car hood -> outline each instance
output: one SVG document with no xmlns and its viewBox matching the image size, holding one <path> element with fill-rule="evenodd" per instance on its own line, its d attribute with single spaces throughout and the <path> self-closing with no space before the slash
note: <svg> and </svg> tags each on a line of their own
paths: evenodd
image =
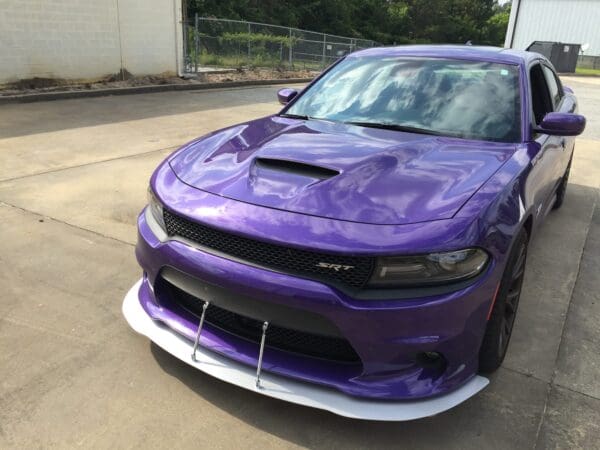
<svg viewBox="0 0 600 450">
<path fill-rule="evenodd" d="M 180 180 L 196 188 L 228 198 L 272 208 L 340 220 L 376 224 L 404 224 L 451 218 L 476 191 L 514 153 L 515 145 L 473 141 L 377 129 L 319 120 L 304 121 L 272 116 L 217 131 L 189 144 L 171 158 L 169 164 Z"/>
</svg>

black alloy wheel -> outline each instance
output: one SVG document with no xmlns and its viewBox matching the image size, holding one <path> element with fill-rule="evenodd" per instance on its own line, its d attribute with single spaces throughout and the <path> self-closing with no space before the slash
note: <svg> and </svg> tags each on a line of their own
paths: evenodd
<svg viewBox="0 0 600 450">
<path fill-rule="evenodd" d="M 528 235 L 526 230 L 522 229 L 515 240 L 497 293 L 496 298 L 486 329 L 479 355 L 479 368 L 481 372 L 488 373 L 497 370 L 500 366 L 506 354 L 510 340 L 518 308 L 526 265 L 528 242 Z"/>
</svg>

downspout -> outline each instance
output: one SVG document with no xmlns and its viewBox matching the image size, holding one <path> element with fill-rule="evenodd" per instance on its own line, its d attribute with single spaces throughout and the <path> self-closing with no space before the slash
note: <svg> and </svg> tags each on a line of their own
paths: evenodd
<svg viewBox="0 0 600 450">
<path fill-rule="evenodd" d="M 119 0 L 116 0 L 115 2 L 117 17 L 116 16 L 117 22 L 117 26 L 119 45 L 119 51 L 120 65 L 119 74 L 122 80 L 125 80 L 125 74 L 123 60 L 123 50 L 122 41 L 121 26 L 120 15 Z"/>
<path fill-rule="evenodd" d="M 516 30 L 520 9 L 521 4 L 521 0 L 512 0 L 511 10 L 505 43 L 504 48 L 512 48 L 514 43 L 514 38 Z"/>
<path fill-rule="evenodd" d="M 173 0 L 174 37 L 175 49 L 175 63 L 176 73 L 179 77 L 183 76 L 182 60 L 180 56 L 180 52 L 183 48 L 183 32 L 182 28 L 185 26 L 184 21 L 184 11 L 187 6 L 185 2 L 187 0 Z M 180 37 L 180 32 L 181 34 L 181 40 Z"/>
</svg>

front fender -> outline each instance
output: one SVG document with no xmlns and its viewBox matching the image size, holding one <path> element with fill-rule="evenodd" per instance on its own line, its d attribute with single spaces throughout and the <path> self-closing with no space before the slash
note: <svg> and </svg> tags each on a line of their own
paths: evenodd
<svg viewBox="0 0 600 450">
<path fill-rule="evenodd" d="M 478 244 L 490 252 L 497 262 L 503 268 L 514 239 L 522 227 L 531 225 L 534 208 L 533 196 L 528 192 L 527 179 L 532 167 L 529 149 L 527 145 L 521 145 L 512 156 L 471 198 L 458 213 L 456 217 L 464 217 L 473 216 L 478 224 L 480 240 Z"/>
</svg>

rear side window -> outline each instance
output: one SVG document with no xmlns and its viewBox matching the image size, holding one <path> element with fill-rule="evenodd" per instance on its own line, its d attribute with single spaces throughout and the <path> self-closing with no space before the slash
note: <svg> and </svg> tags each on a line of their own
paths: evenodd
<svg viewBox="0 0 600 450">
<path fill-rule="evenodd" d="M 546 80 L 549 91 L 553 104 L 555 111 L 561 101 L 562 97 L 562 87 L 554 72 L 550 68 L 546 66 L 542 66 L 542 67 Z"/>
</svg>

